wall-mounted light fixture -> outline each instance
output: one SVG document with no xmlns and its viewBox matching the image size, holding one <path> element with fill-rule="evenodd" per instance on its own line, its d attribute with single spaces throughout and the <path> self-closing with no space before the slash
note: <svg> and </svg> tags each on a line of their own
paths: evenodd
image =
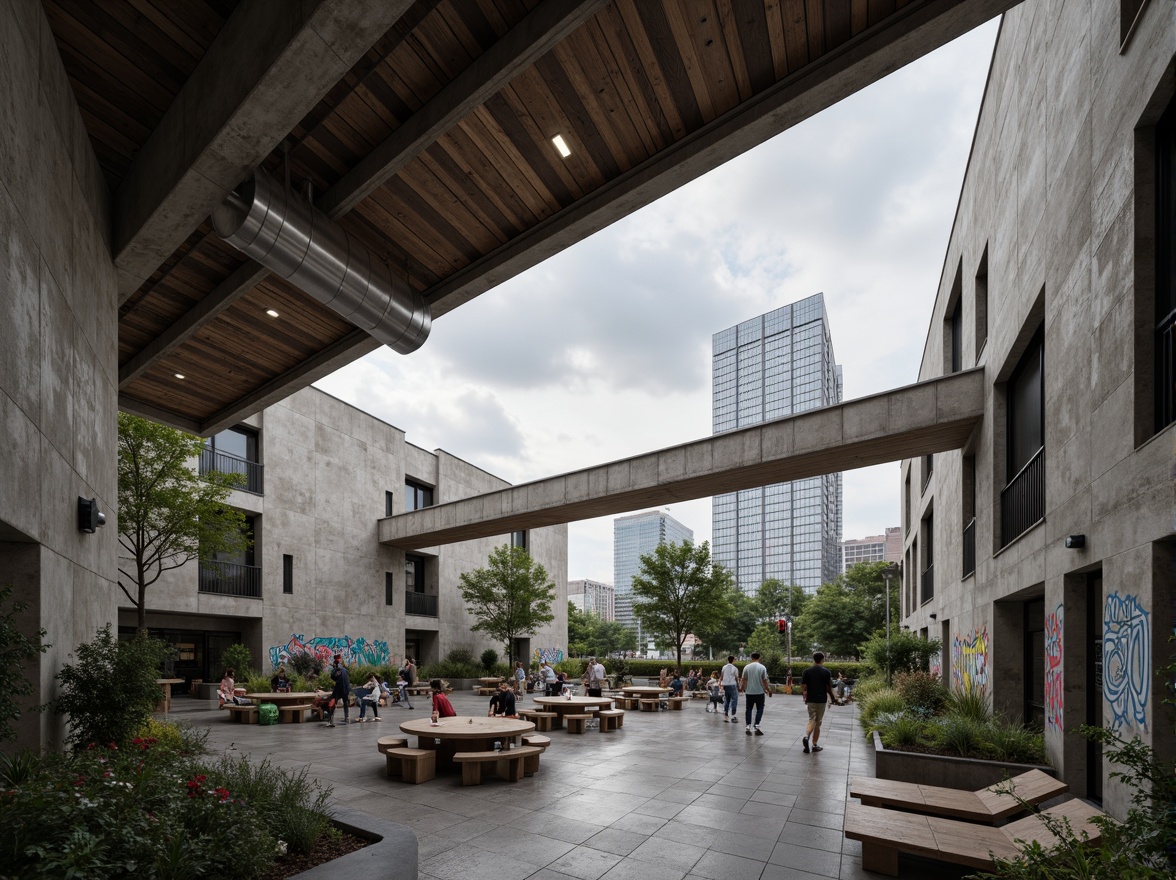
<svg viewBox="0 0 1176 880">
<path fill-rule="evenodd" d="M 930 617 L 931 620 L 937 620 L 937 613 L 930 613 L 929 617 Z"/>
<path fill-rule="evenodd" d="M 79 496 L 77 508 L 78 512 L 78 527 L 81 532 L 93 534 L 97 529 L 105 524 L 106 520 L 105 514 L 99 511 L 95 498 L 84 498 Z"/>
<path fill-rule="evenodd" d="M 1068 549 L 1080 549 L 1085 547 L 1085 534 L 1076 534 L 1074 535 L 1068 535 L 1064 541 L 1064 546 Z"/>
</svg>

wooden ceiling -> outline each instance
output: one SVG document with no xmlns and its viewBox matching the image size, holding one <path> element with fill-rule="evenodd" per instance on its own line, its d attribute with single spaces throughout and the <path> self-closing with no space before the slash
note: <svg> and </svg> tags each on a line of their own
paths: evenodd
<svg viewBox="0 0 1176 880">
<path fill-rule="evenodd" d="M 601 0 L 417 0 L 284 138 L 289 151 L 273 150 L 261 164 L 299 186 L 310 180 L 319 206 L 380 255 L 427 298 L 436 317 L 1014 4 L 1008 0 Z M 122 304 L 119 315 L 120 406 L 205 434 L 221 428 L 377 347 L 371 338 L 220 241 L 206 220 L 177 238 L 178 245 Z M 111 0 L 100 4 L 46 0 L 46 10 L 97 154 L 116 197 L 126 170 L 237 5 L 235 0 Z M 572 151 L 563 159 L 551 141 L 559 133 Z M 565 34 L 552 22 L 559 16 L 578 16 Z"/>
</svg>

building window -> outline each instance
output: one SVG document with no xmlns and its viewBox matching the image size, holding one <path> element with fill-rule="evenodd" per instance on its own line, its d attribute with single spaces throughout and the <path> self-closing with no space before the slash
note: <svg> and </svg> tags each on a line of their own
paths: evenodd
<svg viewBox="0 0 1176 880">
<path fill-rule="evenodd" d="M 933 513 L 928 513 L 922 524 L 922 538 L 924 565 L 920 581 L 921 592 L 920 603 L 925 603 L 934 598 L 934 524 Z"/>
<path fill-rule="evenodd" d="M 975 342 L 976 362 L 978 365 L 981 352 L 986 344 L 988 333 L 988 317 L 989 305 L 988 282 L 988 249 L 986 245 L 975 275 L 975 295 L 974 299 L 975 321 Z"/>
<path fill-rule="evenodd" d="M 961 487 L 962 519 L 964 524 L 962 545 L 962 577 L 968 577 L 974 573 L 976 564 L 975 553 L 976 540 L 975 491 L 975 455 L 964 455 L 962 459 Z"/>
<path fill-rule="evenodd" d="M 235 427 L 224 430 L 205 440 L 200 456 L 199 473 L 203 475 L 215 472 L 241 475 L 240 489 L 255 494 L 263 494 L 263 469 L 259 459 L 259 434 L 254 430 L 243 427 Z"/>
<path fill-rule="evenodd" d="M 959 372 L 962 368 L 963 300 L 962 292 L 963 264 L 962 258 L 958 263 L 950 292 L 946 300 L 943 333 L 943 367 L 945 374 Z"/>
<path fill-rule="evenodd" d="M 394 493 L 391 491 L 385 491 L 385 516 L 388 517 L 393 516 L 395 512 L 394 503 Z"/>
<path fill-rule="evenodd" d="M 293 594 L 293 565 L 294 559 L 293 555 L 288 554 L 284 554 L 282 558 L 283 560 L 283 593 L 288 594 Z"/>
<path fill-rule="evenodd" d="M 962 299 L 957 299 L 955 306 L 950 319 L 950 372 L 955 373 L 962 369 L 962 338 L 963 332 Z"/>
<path fill-rule="evenodd" d="M 256 518 L 248 515 L 245 519 L 245 531 L 248 543 L 244 549 L 233 553 L 220 553 L 201 558 L 198 565 L 198 592 L 212 593 L 250 598 L 261 598 L 261 568 L 255 565 L 254 537 L 256 532 Z"/>
<path fill-rule="evenodd" d="M 406 573 L 405 586 L 407 591 L 419 593 L 425 593 L 425 558 L 406 553 Z"/>
<path fill-rule="evenodd" d="M 1044 350 L 1042 334 L 1039 330 L 1014 370 L 1007 385 L 1007 428 L 1006 483 L 1001 496 L 1001 545 L 1005 546 L 1043 518 L 1045 509 L 1044 434 Z"/>
<path fill-rule="evenodd" d="M 1040 731 L 1045 728 L 1045 705 L 1044 701 L 1046 664 L 1044 631 L 1045 627 L 1045 612 L 1044 599 L 1036 599 L 1024 603 L 1024 668 L 1023 672 L 1024 694 L 1024 722 Z"/>
<path fill-rule="evenodd" d="M 1170 103 L 1155 129 L 1156 172 L 1156 225 L 1155 364 L 1155 431 L 1159 431 L 1176 421 L 1176 246 L 1173 241 L 1176 237 L 1176 100 Z"/>
<path fill-rule="evenodd" d="M 903 494 L 904 514 L 904 521 L 906 532 L 909 533 L 911 526 L 911 479 L 909 467 L 905 481 Z"/>
<path fill-rule="evenodd" d="M 934 469 L 934 454 L 928 454 L 923 457 L 921 491 L 925 493 Z"/>
<path fill-rule="evenodd" d="M 1141 13 L 1148 0 L 1120 0 L 1120 52 L 1124 49 L 1140 17 Z"/>
<path fill-rule="evenodd" d="M 514 548 L 528 549 L 528 534 L 526 530 L 511 532 L 511 547 Z"/>
<path fill-rule="evenodd" d="M 386 572 L 385 577 L 385 604 L 388 606 L 393 606 L 396 589 L 394 572 Z"/>
<path fill-rule="evenodd" d="M 411 480 L 405 480 L 405 511 L 409 512 L 433 506 L 434 502 L 434 488 Z"/>
</svg>

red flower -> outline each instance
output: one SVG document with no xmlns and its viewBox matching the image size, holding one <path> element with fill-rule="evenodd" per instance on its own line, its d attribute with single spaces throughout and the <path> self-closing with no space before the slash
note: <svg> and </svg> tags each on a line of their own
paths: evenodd
<svg viewBox="0 0 1176 880">
<path fill-rule="evenodd" d="M 228 800 L 231 796 L 230 792 L 226 788 L 222 787 L 215 788 L 215 792 L 219 799 L 222 803 Z"/>
</svg>

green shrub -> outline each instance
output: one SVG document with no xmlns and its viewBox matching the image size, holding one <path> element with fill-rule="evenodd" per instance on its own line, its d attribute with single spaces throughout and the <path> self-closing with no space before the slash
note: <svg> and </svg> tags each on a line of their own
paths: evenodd
<svg viewBox="0 0 1176 880">
<path fill-rule="evenodd" d="M 157 748 L 170 750 L 187 755 L 201 755 L 206 753 L 206 742 L 209 731 L 205 728 L 194 728 L 174 722 L 150 717 L 137 732 L 136 740 L 150 740 Z"/>
<path fill-rule="evenodd" d="M 259 693 L 270 692 L 272 688 L 271 676 L 262 673 L 255 670 L 238 670 L 239 676 L 236 681 L 236 686 L 245 688 L 247 693 Z"/>
<path fill-rule="evenodd" d="M 938 714 L 947 702 L 949 694 L 948 690 L 943 686 L 939 678 L 923 671 L 899 673 L 895 678 L 895 687 L 909 707 L 925 718 Z"/>
<path fill-rule="evenodd" d="M 926 722 L 920 718 L 903 712 L 892 720 L 880 733 L 883 744 L 888 748 L 898 748 L 914 746 L 922 742 L 925 736 Z"/>
<path fill-rule="evenodd" d="M 243 678 L 247 671 L 251 669 L 252 663 L 251 652 L 242 644 L 237 643 L 229 646 L 222 652 L 220 660 L 222 668 L 222 672 L 226 669 L 234 669 Z"/>
<path fill-rule="evenodd" d="M 92 743 L 127 745 L 149 719 L 163 694 L 157 682 L 163 662 L 171 654 L 171 648 L 161 641 L 139 634 L 129 640 L 117 641 L 108 624 L 97 632 L 93 642 L 79 644 L 76 649 L 77 663 L 64 665 L 56 676 L 60 694 L 47 705 L 54 713 L 66 716 L 70 722 L 68 740 L 73 748 L 80 749 Z"/>
<path fill-rule="evenodd" d="M 290 853 L 307 853 L 318 838 L 331 824 L 327 805 L 331 789 L 325 789 L 315 780 L 308 778 L 308 766 L 296 771 L 283 770 L 266 759 L 259 764 L 250 763 L 247 759 L 225 756 L 208 772 L 226 789 L 249 804 L 263 819 L 268 830 L 276 839 L 286 842 Z"/>
<path fill-rule="evenodd" d="M 996 719 L 988 727 L 985 741 L 986 751 L 992 759 L 1017 763 L 1042 764 L 1047 763 L 1043 735 L 1034 728 L 1024 725 L 1008 723 L 1001 719 Z"/>
<path fill-rule="evenodd" d="M 946 711 L 951 714 L 966 717 L 979 722 L 988 722 L 992 716 L 987 699 L 983 692 L 973 689 L 958 689 L 951 692 L 946 705 Z"/>
<path fill-rule="evenodd" d="M 464 648 L 460 648 L 450 651 L 445 658 L 445 662 L 461 665 L 476 666 L 478 662 L 472 650 Z"/>
<path fill-rule="evenodd" d="M 286 664 L 287 671 L 305 680 L 316 679 L 324 669 L 324 663 L 322 659 L 312 653 L 302 653 L 291 656 Z"/>
<path fill-rule="evenodd" d="M 859 699 L 859 721 L 868 734 L 874 727 L 874 723 L 877 716 L 883 713 L 892 713 L 899 714 L 905 711 L 906 704 L 901 695 L 894 688 L 885 688 L 875 692 L 866 698 Z"/>
<path fill-rule="evenodd" d="M 41 642 L 47 633 L 41 628 L 30 639 L 16 621 L 16 616 L 27 609 L 27 603 L 9 601 L 13 588 L 12 584 L 0 585 L 0 658 L 4 658 L 0 664 L 0 740 L 14 739 L 17 733 L 12 724 L 21 714 L 16 698 L 30 696 L 34 691 L 32 682 L 24 675 L 24 667 L 50 648 Z"/>
<path fill-rule="evenodd" d="M 979 757 L 982 745 L 986 742 L 990 729 L 988 724 L 969 716 L 951 713 L 936 719 L 929 725 L 935 745 L 961 757 Z"/>
<path fill-rule="evenodd" d="M 480 655 L 480 662 L 483 669 L 487 674 L 490 674 L 498 661 L 498 653 L 492 648 L 485 648 Z"/>
<path fill-rule="evenodd" d="M 902 631 L 891 633 L 890 637 L 880 633 L 875 635 L 860 647 L 862 657 L 871 671 L 885 674 L 888 670 L 893 675 L 901 672 L 928 671 L 931 658 L 940 651 L 941 641 L 934 639 L 926 640 L 913 633 Z"/>
<path fill-rule="evenodd" d="M 862 678 L 858 679 L 853 689 L 853 695 L 856 702 L 862 703 L 868 700 L 871 696 L 888 688 L 885 676 L 876 673 Z"/>
</svg>

